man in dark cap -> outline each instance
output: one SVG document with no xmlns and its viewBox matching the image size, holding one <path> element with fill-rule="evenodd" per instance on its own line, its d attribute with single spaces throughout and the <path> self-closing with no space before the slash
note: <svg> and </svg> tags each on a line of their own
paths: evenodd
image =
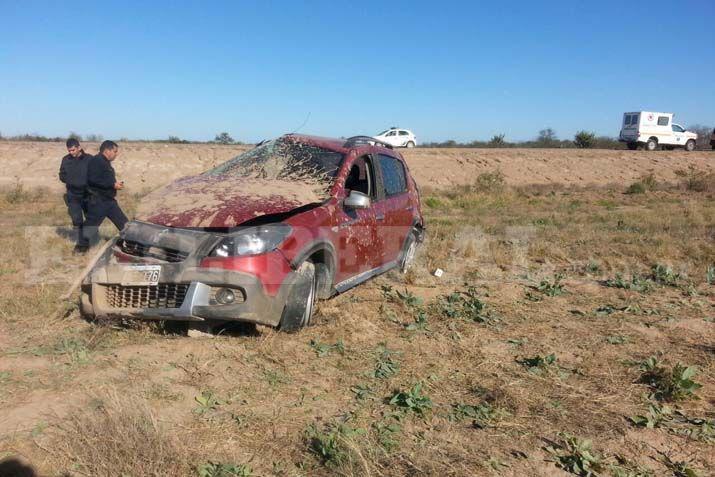
<svg viewBox="0 0 715 477">
<path fill-rule="evenodd" d="M 121 231 L 128 220 L 116 200 L 117 191 L 123 189 L 124 185 L 122 181 L 118 182 L 111 162 L 115 160 L 119 152 L 119 146 L 114 141 L 104 141 L 100 146 L 99 154 L 91 158 L 88 165 L 87 176 L 87 184 L 89 195 L 87 219 L 84 224 L 85 238 L 91 243 L 96 240 L 99 227 L 106 217 Z"/>
<path fill-rule="evenodd" d="M 88 164 L 92 156 L 83 151 L 78 140 L 70 137 L 66 142 L 68 154 L 62 158 L 59 173 L 59 178 L 66 186 L 66 192 L 64 198 L 73 227 L 73 231 L 76 242 L 74 253 L 85 253 L 89 247 L 82 231 L 84 218 L 87 212 L 87 174 Z"/>
</svg>

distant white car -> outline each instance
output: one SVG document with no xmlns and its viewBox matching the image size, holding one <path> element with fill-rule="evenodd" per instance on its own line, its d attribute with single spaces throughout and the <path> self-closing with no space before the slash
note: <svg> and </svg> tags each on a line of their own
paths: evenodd
<svg viewBox="0 0 715 477">
<path fill-rule="evenodd" d="M 415 135 L 409 130 L 397 128 L 391 128 L 373 137 L 389 144 L 395 147 L 403 147 L 412 148 L 417 145 L 417 141 Z"/>
<path fill-rule="evenodd" d="M 634 150 L 643 145 L 647 151 L 652 151 L 658 148 L 673 149 L 677 147 L 681 147 L 688 151 L 694 151 L 698 135 L 672 122 L 674 114 L 642 111 L 636 112 L 624 113 L 619 140 L 628 144 L 628 148 Z"/>
</svg>

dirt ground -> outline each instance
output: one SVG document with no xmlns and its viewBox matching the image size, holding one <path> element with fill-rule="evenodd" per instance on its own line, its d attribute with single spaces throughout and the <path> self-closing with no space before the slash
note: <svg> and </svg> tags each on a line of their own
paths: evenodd
<svg viewBox="0 0 715 477">
<path fill-rule="evenodd" d="M 0 402 L 0 461 L 12 458 L 46 476 L 188 475 L 207 476 L 543 476 L 594 475 L 617 476 L 713 476 L 715 461 L 715 181 L 707 173 L 715 160 L 713 154 L 676 152 L 416 150 L 406 154 L 421 187 L 429 234 L 409 274 L 389 273 L 318 305 L 315 325 L 293 335 L 266 328 L 239 327 L 214 338 L 187 338 L 183 330 L 161 325 L 87 323 L 79 318 L 75 304 L 58 299 L 85 263 L 71 254 L 66 215 L 58 193 L 13 186 L 0 193 Z M 128 144 L 120 160 L 145 154 L 145 163 L 161 164 L 161 146 Z M 196 146 L 206 167 L 236 153 L 227 146 Z M 187 162 L 198 160 L 190 145 L 164 148 Z M 119 195 L 130 214 L 140 193 Z M 642 180 L 644 187 L 625 192 L 633 181 L 650 172 L 655 180 Z M 673 173 L 692 165 L 690 181 Z M 7 143 L 0 143 L 2 163 L 7 160 Z M 432 274 L 437 267 L 445 271 L 439 279 Z M 437 182 L 453 172 L 449 184 Z M 115 232 L 106 225 L 105 238 Z"/>
<path fill-rule="evenodd" d="M 550 149 L 426 149 L 419 148 L 411 150 L 401 149 L 418 183 L 425 186 L 446 187 L 457 184 L 470 184 L 479 173 L 500 170 L 509 184 L 558 184 L 577 185 L 602 184 L 628 184 L 644 174 L 653 173 L 659 180 L 670 181 L 675 179 L 675 171 L 692 165 L 701 170 L 715 170 L 715 152 L 699 151 L 688 153 L 681 151 L 637 151 Z M 121 154 L 114 164 L 118 177 L 125 181 L 128 192 L 143 193 L 181 177 L 198 173 L 211 168 L 246 150 L 250 146 L 138 143 L 121 143 Z M 63 190 L 57 179 L 59 161 L 66 151 L 62 143 L 45 143 L 0 141 L 0 186 L 11 186 L 20 183 L 30 187 L 39 186 L 54 190 Z M 96 154 L 99 146 L 95 143 L 82 143 L 87 153 Z"/>
</svg>

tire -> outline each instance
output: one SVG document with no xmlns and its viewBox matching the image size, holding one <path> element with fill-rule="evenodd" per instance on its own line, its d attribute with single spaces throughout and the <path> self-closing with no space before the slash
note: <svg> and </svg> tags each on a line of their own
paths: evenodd
<svg viewBox="0 0 715 477">
<path fill-rule="evenodd" d="M 279 324 L 279 330 L 286 332 L 295 332 L 310 324 L 314 308 L 317 291 L 317 278 L 315 266 L 311 261 L 305 261 L 297 269 L 294 282 L 290 290 Z"/>
<path fill-rule="evenodd" d="M 637 150 L 638 148 L 638 144 L 636 143 L 627 143 L 627 148 L 630 150 Z"/>
<path fill-rule="evenodd" d="M 412 141 L 408 141 L 406 145 L 406 148 L 413 148 L 415 147 L 415 143 Z"/>
<path fill-rule="evenodd" d="M 80 291 L 80 298 L 79 309 L 81 318 L 87 321 L 93 321 L 96 317 L 94 311 L 92 302 L 90 294 L 84 291 Z"/>
<path fill-rule="evenodd" d="M 647 141 L 645 145 L 645 149 L 648 151 L 654 151 L 658 148 L 658 143 L 657 139 L 652 138 Z"/>
<path fill-rule="evenodd" d="M 399 262 L 399 268 L 402 273 L 406 273 L 409 269 L 413 262 L 417 247 L 418 243 L 417 238 L 415 232 L 410 232 L 406 238 L 403 247 Z"/>
<path fill-rule="evenodd" d="M 684 147 L 686 151 L 691 152 L 695 150 L 696 144 L 694 140 L 691 139 L 687 141 Z"/>
</svg>

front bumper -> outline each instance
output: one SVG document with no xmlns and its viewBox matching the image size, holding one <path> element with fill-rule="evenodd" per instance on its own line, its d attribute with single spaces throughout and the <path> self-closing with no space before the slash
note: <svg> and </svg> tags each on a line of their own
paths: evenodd
<svg viewBox="0 0 715 477">
<path fill-rule="evenodd" d="M 210 320 L 225 321 L 243 321 L 272 326 L 278 326 L 288 296 L 296 279 L 296 273 L 280 252 L 276 251 L 260 256 L 248 257 L 230 265 L 227 269 L 220 268 L 221 263 L 204 263 L 204 258 L 220 237 L 208 233 L 169 229 L 143 223 L 131 222 L 98 260 L 82 284 L 81 304 L 83 315 L 101 318 L 125 318 L 159 320 L 200 321 Z M 137 285 L 123 284 L 127 268 L 135 265 L 161 265 L 157 285 Z M 231 288 L 237 298 L 232 304 L 219 304 L 211 296 L 220 288 Z M 141 256 L 128 254 L 126 245 L 126 240 L 151 244 L 152 248 L 144 248 Z"/>
<path fill-rule="evenodd" d="M 195 269 L 172 274 L 165 266 L 162 270 L 162 278 L 157 286 L 121 286 L 122 265 L 110 265 L 97 270 L 90 284 L 83 285 L 83 291 L 88 292 L 91 309 L 84 312 L 98 317 L 188 321 L 242 321 L 274 326 L 279 324 L 288 293 L 294 278 L 294 272 L 290 273 L 276 295 L 272 296 L 265 293 L 262 283 L 255 277 L 245 273 L 221 270 Z M 234 304 L 211 303 L 212 289 L 230 288 L 238 298 Z"/>
</svg>

